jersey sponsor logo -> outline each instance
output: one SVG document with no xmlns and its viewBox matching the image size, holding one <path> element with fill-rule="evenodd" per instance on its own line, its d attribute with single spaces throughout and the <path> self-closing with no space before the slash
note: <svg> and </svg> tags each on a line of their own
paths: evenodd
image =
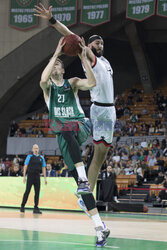
<svg viewBox="0 0 167 250">
<path fill-rule="evenodd" d="M 32 0 L 16 0 L 17 2 L 21 7 L 25 7 L 31 4 Z"/>
<path fill-rule="evenodd" d="M 62 118 L 66 117 L 66 118 L 70 117 L 74 117 L 75 116 L 73 107 L 55 107 L 54 110 L 55 117 L 62 117 Z"/>
<path fill-rule="evenodd" d="M 80 131 L 80 128 L 82 124 L 81 121 L 66 121 L 62 123 L 61 121 L 56 121 L 53 119 L 47 119 L 49 120 L 45 120 L 45 131 L 61 132 L 62 131 L 76 131 L 76 132 Z"/>
</svg>

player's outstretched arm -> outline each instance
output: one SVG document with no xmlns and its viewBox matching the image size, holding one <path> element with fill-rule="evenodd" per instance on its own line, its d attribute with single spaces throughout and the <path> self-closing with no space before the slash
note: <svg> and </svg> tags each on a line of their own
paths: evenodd
<svg viewBox="0 0 167 250">
<path fill-rule="evenodd" d="M 63 24 L 54 18 L 52 14 L 52 6 L 49 6 L 49 7 L 47 10 L 40 2 L 39 5 L 35 5 L 35 8 L 33 9 L 35 13 L 34 15 L 42 18 L 48 21 L 49 21 L 50 24 L 60 33 L 64 36 L 67 36 L 74 33 L 72 32 Z"/>
<path fill-rule="evenodd" d="M 82 90 L 89 90 L 96 86 L 96 79 L 90 64 L 89 58 L 88 60 L 87 55 L 87 46 L 86 48 L 84 40 L 82 37 L 82 44 L 81 42 L 80 46 L 82 49 L 81 55 L 80 53 L 79 56 L 84 67 L 86 72 L 86 77 L 88 78 L 84 79 L 74 78 L 70 79 L 71 86 L 74 88 Z"/>
<path fill-rule="evenodd" d="M 57 59 L 62 53 L 62 49 L 65 44 L 65 42 L 63 42 L 63 38 L 65 37 L 62 37 L 59 42 L 55 52 L 49 62 L 48 65 L 47 65 L 42 73 L 41 77 L 40 86 L 42 89 L 44 93 L 44 97 L 47 98 L 49 97 L 49 87 L 50 89 L 49 79 L 51 75 L 54 65 Z"/>
</svg>

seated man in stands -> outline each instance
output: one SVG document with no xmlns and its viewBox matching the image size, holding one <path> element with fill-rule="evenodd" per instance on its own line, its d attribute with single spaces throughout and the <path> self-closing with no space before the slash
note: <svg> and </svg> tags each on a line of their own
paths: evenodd
<svg viewBox="0 0 167 250">
<path fill-rule="evenodd" d="M 116 180 L 115 182 L 116 176 L 114 170 L 114 168 L 113 168 L 109 165 L 106 170 L 102 172 L 102 200 L 106 202 L 106 201 L 109 202 L 116 201 L 114 202 L 119 203 L 118 198 L 117 200 L 118 194 L 117 187 Z"/>
<path fill-rule="evenodd" d="M 46 166 L 46 176 L 49 177 L 56 177 L 56 171 L 52 169 L 51 163 L 50 165 L 49 162 Z"/>
<path fill-rule="evenodd" d="M 159 172 L 158 175 L 159 176 L 155 178 L 155 184 L 161 184 L 164 180 L 164 174 L 161 172 Z"/>
<path fill-rule="evenodd" d="M 148 166 L 151 167 L 155 166 L 157 163 L 156 157 L 153 155 L 152 154 L 151 159 L 148 160 Z"/>
</svg>

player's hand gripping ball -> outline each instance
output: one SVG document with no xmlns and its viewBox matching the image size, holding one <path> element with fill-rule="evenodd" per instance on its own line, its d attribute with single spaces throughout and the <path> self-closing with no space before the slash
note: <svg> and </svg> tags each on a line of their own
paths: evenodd
<svg viewBox="0 0 167 250">
<path fill-rule="evenodd" d="M 63 47 L 63 53 L 64 53 L 68 56 L 77 56 L 78 53 L 81 53 L 82 50 L 80 46 L 79 45 L 79 44 L 82 40 L 81 39 L 78 35 L 74 34 L 70 34 L 72 35 L 69 35 L 65 37 L 64 36 L 63 43 L 65 40 L 65 45 Z"/>
</svg>

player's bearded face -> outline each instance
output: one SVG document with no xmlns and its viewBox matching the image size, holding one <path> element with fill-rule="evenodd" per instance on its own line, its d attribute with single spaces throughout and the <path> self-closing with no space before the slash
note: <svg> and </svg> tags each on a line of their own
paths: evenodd
<svg viewBox="0 0 167 250">
<path fill-rule="evenodd" d="M 95 56 L 100 57 L 103 55 L 103 49 L 96 48 L 92 45 L 91 49 Z"/>
<path fill-rule="evenodd" d="M 103 40 L 99 39 L 97 39 L 92 42 L 90 47 L 92 51 L 95 55 L 95 56 L 100 57 L 103 55 L 104 44 Z"/>
</svg>

